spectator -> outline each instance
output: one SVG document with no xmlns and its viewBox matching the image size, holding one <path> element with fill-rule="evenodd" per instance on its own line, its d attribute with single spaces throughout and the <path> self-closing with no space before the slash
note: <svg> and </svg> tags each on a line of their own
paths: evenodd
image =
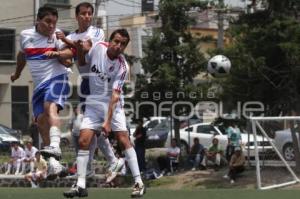
<svg viewBox="0 0 300 199">
<path fill-rule="evenodd" d="M 32 144 L 35 148 L 39 149 L 41 148 L 40 145 L 40 138 L 38 129 L 37 124 L 35 121 L 35 118 L 32 118 L 32 121 L 29 128 L 29 131 L 31 135 L 32 140 Z"/>
<path fill-rule="evenodd" d="M 40 153 L 38 150 L 35 154 L 34 169 L 35 170 L 31 172 L 26 175 L 25 174 L 25 179 L 29 181 L 31 184 L 32 188 L 37 188 L 39 183 L 40 182 L 45 179 L 46 179 L 47 175 L 47 163 L 40 154 Z"/>
<path fill-rule="evenodd" d="M 228 139 L 228 143 L 226 151 L 226 158 L 229 162 L 231 158 L 231 157 L 234 152 L 234 148 L 240 146 L 241 140 L 241 132 L 237 125 L 232 121 L 228 121 L 229 124 L 226 130 L 227 135 Z"/>
<path fill-rule="evenodd" d="M 205 157 L 203 158 L 205 158 L 204 163 L 205 161 L 205 165 L 207 165 L 209 160 L 210 161 L 213 162 L 214 166 L 215 166 L 215 170 L 218 170 L 222 163 L 223 164 L 227 164 L 227 162 L 225 158 L 224 157 L 223 150 L 219 145 L 219 140 L 217 138 L 213 138 L 212 143 L 213 144 L 209 147 Z"/>
<path fill-rule="evenodd" d="M 245 157 L 242 152 L 241 147 L 235 147 L 235 151 L 231 158 L 229 165 L 229 170 L 228 174 L 223 177 L 226 179 L 230 179 L 230 183 L 232 184 L 235 183 L 235 179 L 236 181 L 237 174 L 242 173 L 245 169 L 244 165 L 245 163 Z"/>
<path fill-rule="evenodd" d="M 200 164 L 203 161 L 204 157 L 206 154 L 206 150 L 202 144 L 200 144 L 199 139 L 200 138 L 194 138 L 193 142 L 194 142 L 191 148 L 189 158 L 188 157 L 189 162 L 193 163 L 192 171 L 193 169 L 193 171 L 197 169 L 200 166 L 201 169 L 205 169 L 205 166 Z"/>
<path fill-rule="evenodd" d="M 22 167 L 22 173 L 23 175 L 26 174 L 26 167 L 30 166 L 30 172 L 33 172 L 34 168 L 35 154 L 38 150 L 37 148 L 33 146 L 32 141 L 31 139 L 26 141 L 25 152 L 25 156 L 23 160 Z"/>
<path fill-rule="evenodd" d="M 145 146 L 146 134 L 146 130 L 143 126 L 143 121 L 142 119 L 138 121 L 138 124 L 135 131 L 133 135 L 135 138 L 135 142 L 134 140 L 135 146 L 135 150 L 137 155 L 139 168 L 141 172 L 146 170 L 145 151 Z"/>
<path fill-rule="evenodd" d="M 167 148 L 167 152 L 166 156 L 162 156 L 158 157 L 157 161 L 162 175 L 163 175 L 167 172 L 171 172 L 171 166 L 172 166 L 174 162 L 175 164 L 179 162 L 178 161 L 180 153 L 180 149 L 177 145 L 177 143 L 176 139 L 172 139 L 171 142 L 171 147 Z"/>
<path fill-rule="evenodd" d="M 7 175 L 11 173 L 11 170 L 12 168 L 15 169 L 15 175 L 19 175 L 21 174 L 20 171 L 23 159 L 24 159 L 25 155 L 24 149 L 22 147 L 21 148 L 17 142 L 13 142 L 11 146 L 11 157 L 7 167 L 7 170 L 5 174 Z"/>
</svg>

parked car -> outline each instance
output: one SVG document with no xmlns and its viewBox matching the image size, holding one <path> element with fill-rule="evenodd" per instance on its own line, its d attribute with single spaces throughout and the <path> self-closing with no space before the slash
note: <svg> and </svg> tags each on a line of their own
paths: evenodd
<svg viewBox="0 0 300 199">
<path fill-rule="evenodd" d="M 2 125 L 0 125 L 0 151 L 9 151 L 10 149 L 11 144 L 12 142 L 16 142 L 22 145 L 24 143 L 18 139 L 12 135 L 11 136 L 11 132 L 14 132 L 15 130 Z"/>
<path fill-rule="evenodd" d="M 275 132 L 275 139 L 274 137 L 275 144 L 277 148 L 282 154 L 285 159 L 285 160 L 290 161 L 294 160 L 295 158 L 293 143 L 291 132 L 291 130 L 289 129 L 283 129 L 285 130 L 280 130 Z M 296 135 L 299 142 L 299 134 L 297 131 Z M 300 143 L 299 146 L 300 148 Z"/>
<path fill-rule="evenodd" d="M 167 121 L 167 117 L 157 116 L 155 117 L 149 117 L 151 118 L 143 123 L 143 127 L 146 128 L 147 133 L 147 135 L 149 131 L 150 131 L 155 127 L 163 122 L 166 122 Z M 135 125 L 133 128 L 130 128 L 130 139 L 133 144 L 134 144 L 135 137 L 132 135 L 135 133 L 136 127 Z"/>
<path fill-rule="evenodd" d="M 197 137 L 202 145 L 207 148 L 212 143 L 212 139 L 216 137 L 219 141 L 220 146 L 225 150 L 228 142 L 228 139 L 226 133 L 222 133 L 218 126 L 213 125 L 210 123 L 197 123 L 184 128 L 180 129 L 180 140 L 181 152 L 184 154 L 188 153 L 189 149 L 193 143 L 193 139 Z M 170 126 L 166 123 L 162 123 L 153 129 L 147 133 L 146 146 L 147 148 L 158 147 L 169 147 L 171 139 L 176 136 L 173 130 L 171 136 L 170 130 Z M 254 148 L 255 150 L 254 141 L 254 136 L 250 133 L 248 142 L 248 133 L 242 133 L 242 143 L 244 154 L 248 156 L 248 149 L 249 151 L 249 157 L 254 157 L 255 155 Z M 273 150 L 269 142 L 261 136 L 258 135 L 257 137 L 259 153 L 261 155 L 267 154 L 273 152 Z"/>
</svg>

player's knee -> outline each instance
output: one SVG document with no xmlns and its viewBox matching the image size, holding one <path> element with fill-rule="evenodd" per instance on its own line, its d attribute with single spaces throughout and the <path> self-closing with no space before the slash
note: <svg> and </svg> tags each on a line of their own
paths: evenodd
<svg viewBox="0 0 300 199">
<path fill-rule="evenodd" d="M 79 148 L 84 150 L 88 150 L 89 148 L 89 142 L 88 138 L 84 137 L 80 137 L 78 142 L 79 144 Z"/>
<path fill-rule="evenodd" d="M 128 148 L 132 147 L 132 145 L 130 141 L 127 136 L 126 136 L 121 135 L 117 137 L 118 141 L 119 144 L 122 150 L 128 149 Z"/>
</svg>

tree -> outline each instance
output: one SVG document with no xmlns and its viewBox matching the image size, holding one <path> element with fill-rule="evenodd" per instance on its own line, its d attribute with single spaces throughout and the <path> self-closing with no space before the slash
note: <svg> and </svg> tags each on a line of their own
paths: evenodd
<svg viewBox="0 0 300 199">
<path fill-rule="evenodd" d="M 192 84 L 194 77 L 199 74 L 199 72 L 205 68 L 203 66 L 206 61 L 199 49 L 199 45 L 201 38 L 192 37 L 189 27 L 196 22 L 191 15 L 192 10 L 205 8 L 208 3 L 196 0 L 161 0 L 159 4 L 159 12 L 156 20 L 160 20 L 162 27 L 154 31 L 153 36 L 147 44 L 147 47 L 145 51 L 146 56 L 142 60 L 142 64 L 146 74 L 148 74 L 148 79 L 152 81 L 150 82 L 145 81 L 145 76 L 139 78 L 137 83 L 135 99 L 140 102 L 147 100 L 153 101 L 157 104 L 172 101 L 163 108 L 169 107 L 169 111 L 163 114 L 171 116 L 171 107 L 173 102 L 180 101 L 192 101 L 185 95 L 178 95 L 178 93 L 185 93 L 192 90 L 196 90 L 196 86 Z M 180 105 L 175 108 L 173 115 L 182 115 L 184 111 L 184 107 Z M 175 135 L 178 141 L 179 139 L 179 123 L 177 118 L 174 123 L 175 129 Z M 142 110 L 143 116 L 151 116 L 152 110 L 147 107 Z M 154 99 L 152 95 L 154 93 L 160 93 L 160 99 Z M 152 99 L 140 97 L 147 92 Z M 169 96 L 165 96 L 167 92 Z"/>
<path fill-rule="evenodd" d="M 223 52 L 231 59 L 233 65 L 230 76 L 222 83 L 224 91 L 222 97 L 226 102 L 234 102 L 259 101 L 264 103 L 266 108 L 265 115 L 276 116 L 280 114 L 285 115 L 289 115 L 293 112 L 300 113 L 300 48 L 299 44 L 300 40 L 300 25 L 298 19 L 298 14 L 300 10 L 300 2 L 295 0 L 288 0 L 284 1 L 278 0 L 268 0 L 266 6 L 265 10 L 243 15 L 237 20 L 233 22 L 229 31 L 229 35 L 232 40 L 232 45 Z M 296 156 L 298 168 L 300 164 L 300 155 L 298 149 Z M 298 146 L 296 136 L 293 135 L 295 146 Z"/>
</svg>

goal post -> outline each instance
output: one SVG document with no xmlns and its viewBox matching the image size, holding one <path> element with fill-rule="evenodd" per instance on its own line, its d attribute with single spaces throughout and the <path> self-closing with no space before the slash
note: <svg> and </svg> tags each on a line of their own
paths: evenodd
<svg viewBox="0 0 300 199">
<path fill-rule="evenodd" d="M 250 117 L 250 120 L 252 128 L 254 142 L 255 164 L 256 168 L 257 184 L 257 189 L 263 190 L 272 189 L 295 184 L 300 182 L 299 178 L 297 176 L 292 167 L 295 163 L 292 161 L 287 161 L 283 155 L 281 149 L 279 149 L 275 142 L 276 139 L 271 138 L 269 133 L 267 133 L 266 128 L 263 124 L 275 122 L 280 123 L 281 121 L 281 125 L 284 126 L 286 121 L 300 121 L 300 116 L 298 117 L 288 116 L 290 117 Z M 263 167 L 266 165 L 262 162 L 258 144 L 258 136 L 262 136 L 270 145 L 274 151 L 276 158 L 268 160 L 269 162 L 268 167 Z M 280 171 L 284 170 L 284 174 L 285 178 L 280 179 L 273 176 L 270 173 L 268 178 L 273 177 L 276 179 L 269 180 L 265 180 L 269 183 L 263 183 L 263 177 L 267 178 L 268 175 L 264 176 L 262 174 L 263 168 L 269 171 L 269 173 L 273 171 L 275 176 L 276 170 Z M 273 136 L 276 137 L 276 131 Z M 257 134 L 260 133 L 260 135 Z"/>
</svg>

